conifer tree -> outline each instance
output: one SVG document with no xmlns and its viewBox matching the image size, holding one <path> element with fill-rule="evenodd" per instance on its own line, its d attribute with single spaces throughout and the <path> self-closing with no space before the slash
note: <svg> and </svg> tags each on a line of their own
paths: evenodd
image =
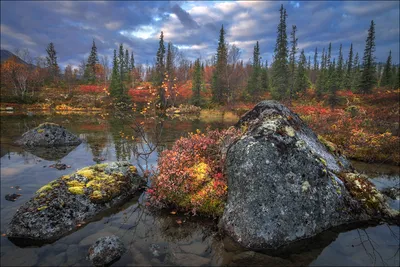
<svg viewBox="0 0 400 267">
<path fill-rule="evenodd" d="M 302 94 L 304 94 L 309 86 L 309 81 L 307 73 L 307 63 L 306 58 L 304 52 L 304 50 L 302 50 L 299 59 L 299 61 L 297 69 L 295 82 L 294 91 L 297 95 Z"/>
<path fill-rule="evenodd" d="M 369 29 L 364 52 L 361 78 L 359 86 L 359 92 L 364 93 L 370 93 L 376 83 L 375 62 L 374 56 L 375 48 L 375 24 L 372 19 Z"/>
<path fill-rule="evenodd" d="M 380 85 L 383 87 L 391 87 L 392 85 L 392 77 L 393 73 L 392 68 L 392 62 L 391 64 L 392 59 L 391 54 L 391 50 L 390 52 L 385 65 L 384 68 Z"/>
<path fill-rule="evenodd" d="M 165 91 L 163 87 L 162 86 L 164 78 L 165 72 L 165 55 L 164 36 L 162 30 L 160 36 L 159 47 L 157 52 L 156 63 L 156 72 L 154 84 L 158 88 L 159 96 L 159 104 L 161 109 L 165 109 L 166 107 L 166 102 Z"/>
<path fill-rule="evenodd" d="M 331 64 L 331 52 L 332 48 L 331 43 L 329 43 L 328 50 L 326 58 L 326 60 L 325 66 L 328 70 Z"/>
<path fill-rule="evenodd" d="M 313 69 L 314 71 L 318 71 L 319 67 L 318 56 L 318 51 L 316 46 L 314 56 L 314 65 Z"/>
<path fill-rule="evenodd" d="M 295 75 L 296 60 L 295 59 L 297 51 L 297 44 L 298 38 L 296 38 L 296 33 L 297 29 L 296 25 L 292 25 L 292 31 L 290 36 L 291 48 L 289 56 L 290 60 L 289 61 L 290 81 L 291 82 L 290 87 L 289 99 L 289 103 L 291 103 L 291 100 L 293 96 L 294 87 L 295 79 L 296 78 Z"/>
<path fill-rule="evenodd" d="M 287 15 L 286 11 L 281 4 L 280 13 L 280 22 L 277 29 L 277 38 L 275 47 L 274 52 L 274 61 L 272 67 L 272 94 L 274 98 L 282 99 L 287 97 L 288 93 L 289 79 L 288 54 L 288 44 L 286 30 L 286 21 Z"/>
<path fill-rule="evenodd" d="M 93 41 L 91 51 L 90 55 L 89 55 L 87 63 L 85 68 L 84 75 L 84 79 L 90 84 L 94 84 L 96 81 L 96 64 L 100 63 L 99 62 L 98 56 L 97 53 L 97 49 L 94 39 Z"/>
<path fill-rule="evenodd" d="M 352 72 L 353 66 L 353 47 L 352 42 L 351 44 L 347 61 L 346 68 L 346 75 L 345 79 L 344 88 L 348 89 L 351 88 L 352 79 L 353 79 L 352 75 L 353 71 Z"/>
<path fill-rule="evenodd" d="M 338 85 L 337 83 L 338 90 L 342 89 L 343 87 L 343 79 L 344 77 L 343 72 L 344 66 L 343 59 L 342 48 L 342 44 L 340 44 L 338 60 L 336 72 L 337 79 Z"/>
<path fill-rule="evenodd" d="M 212 85 L 213 101 L 216 103 L 222 104 L 227 101 L 226 96 L 227 98 L 227 79 L 226 75 L 227 65 L 227 46 L 225 42 L 225 31 L 222 24 L 220 33 L 217 52 L 216 59 L 216 63 L 215 70 L 213 73 L 212 81 Z"/>
<path fill-rule="evenodd" d="M 269 84 L 269 79 L 268 66 L 268 62 L 266 59 L 265 66 L 262 70 L 261 79 L 261 89 L 263 92 L 267 92 L 270 91 Z"/>
<path fill-rule="evenodd" d="M 130 68 L 129 55 L 128 49 L 125 50 L 124 65 L 124 72 L 125 80 L 128 80 L 129 82 L 130 76 L 129 74 L 131 70 Z"/>
<path fill-rule="evenodd" d="M 119 47 L 118 62 L 119 71 L 118 69 L 119 77 L 120 77 L 119 80 L 121 84 L 121 94 L 124 95 L 125 93 L 124 82 L 126 77 L 125 76 L 125 64 L 124 53 L 123 44 L 121 43 Z"/>
<path fill-rule="evenodd" d="M 49 43 L 46 49 L 47 54 L 46 59 L 46 65 L 49 70 L 50 78 L 53 83 L 58 78 L 60 74 L 60 70 L 57 61 L 57 55 L 56 57 L 57 52 L 56 52 L 53 42 Z"/>
<path fill-rule="evenodd" d="M 114 48 L 113 67 L 111 75 L 110 88 L 109 87 L 110 94 L 113 98 L 114 97 L 118 98 L 122 96 L 122 84 L 120 79 L 119 66 L 116 51 Z"/>
<path fill-rule="evenodd" d="M 316 86 L 316 95 L 319 100 L 322 96 L 323 92 L 325 88 L 326 80 L 326 72 L 327 74 L 326 67 L 326 59 L 325 48 L 323 48 L 321 59 L 321 68 L 317 77 Z"/>
<path fill-rule="evenodd" d="M 251 76 L 248 82 L 248 91 L 249 95 L 253 100 L 258 97 L 261 90 L 260 85 L 261 87 L 260 81 L 261 69 L 260 56 L 259 45 L 258 41 L 257 41 L 253 51 L 253 64 L 252 66 L 253 68 Z"/>
<path fill-rule="evenodd" d="M 357 91 L 358 89 L 359 84 L 361 76 L 360 66 L 359 61 L 359 56 L 357 51 L 354 61 L 353 68 L 351 78 L 352 76 L 351 85 L 351 90 L 353 91 Z"/>
<path fill-rule="evenodd" d="M 337 105 L 339 100 L 337 94 L 337 90 L 339 89 L 338 82 L 338 76 L 335 59 L 333 59 L 333 61 L 330 65 L 329 69 L 328 88 L 329 95 L 328 100 L 328 102 L 332 108 Z"/>
<path fill-rule="evenodd" d="M 191 101 L 193 105 L 197 106 L 201 106 L 202 102 L 200 93 L 202 88 L 202 68 L 200 64 L 200 59 L 197 59 L 194 64 L 193 80 L 192 85 L 192 89 L 193 93 Z"/>
<path fill-rule="evenodd" d="M 133 52 L 131 52 L 130 65 L 130 69 L 133 70 L 135 69 L 135 62 Z"/>
</svg>

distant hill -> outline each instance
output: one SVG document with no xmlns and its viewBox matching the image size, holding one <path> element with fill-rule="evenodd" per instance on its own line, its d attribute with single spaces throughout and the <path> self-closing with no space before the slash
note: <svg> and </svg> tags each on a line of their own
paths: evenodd
<svg viewBox="0 0 400 267">
<path fill-rule="evenodd" d="M 1 63 L 2 63 L 10 58 L 15 57 L 17 58 L 17 62 L 25 65 L 29 65 L 29 64 L 11 52 L 7 50 L 1 50 L 1 56 L 0 54 Z"/>
</svg>

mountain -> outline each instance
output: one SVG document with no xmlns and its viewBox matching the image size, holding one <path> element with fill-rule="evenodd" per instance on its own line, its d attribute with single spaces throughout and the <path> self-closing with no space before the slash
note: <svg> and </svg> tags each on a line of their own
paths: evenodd
<svg viewBox="0 0 400 267">
<path fill-rule="evenodd" d="M 1 59 L 1 63 L 2 63 L 10 58 L 15 57 L 16 57 L 18 63 L 24 64 L 25 65 L 29 65 L 29 64 L 11 52 L 7 50 L 3 50 L 2 48 L 0 58 Z"/>
</svg>

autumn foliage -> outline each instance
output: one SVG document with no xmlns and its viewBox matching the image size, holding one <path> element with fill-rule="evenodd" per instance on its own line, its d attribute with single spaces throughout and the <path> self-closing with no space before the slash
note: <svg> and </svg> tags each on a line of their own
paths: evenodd
<svg viewBox="0 0 400 267">
<path fill-rule="evenodd" d="M 240 131 L 234 128 L 230 128 L 222 131 L 215 130 L 202 133 L 198 130 L 196 133 L 192 133 L 186 138 L 182 137 L 173 144 L 172 149 L 163 151 L 159 157 L 158 168 L 152 179 L 152 186 L 147 192 L 150 197 L 150 201 L 154 204 L 162 206 L 170 206 L 185 211 L 189 211 L 194 214 L 199 213 L 212 216 L 218 216 L 222 214 L 227 194 L 227 182 L 224 173 L 224 156 L 221 149 L 240 135 Z"/>
</svg>

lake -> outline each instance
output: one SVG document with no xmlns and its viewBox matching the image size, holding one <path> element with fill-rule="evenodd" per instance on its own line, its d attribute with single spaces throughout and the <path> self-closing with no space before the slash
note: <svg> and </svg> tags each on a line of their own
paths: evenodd
<svg viewBox="0 0 400 267">
<path fill-rule="evenodd" d="M 141 173 L 156 166 L 158 154 L 163 150 L 171 147 L 174 141 L 192 131 L 228 127 L 233 125 L 239 117 L 231 113 L 203 113 L 197 118 L 166 118 L 160 123 L 151 123 L 139 115 L 135 122 L 146 126 L 146 131 L 143 135 L 132 138 L 134 125 L 132 120 L 110 114 L 92 113 L 40 113 L 30 114 L 1 112 L 1 233 L 4 234 L 12 217 L 21 204 L 29 200 L 40 187 L 61 176 L 98 162 L 109 162 L 119 160 L 126 160 L 137 166 Z M 1 236 L 1 266 L 87 266 L 91 264 L 86 258 L 88 248 L 98 238 L 104 235 L 114 234 L 120 237 L 128 251 L 113 266 L 211 265 L 226 265 L 232 262 L 232 258 L 245 251 L 239 247 L 227 237 L 221 237 L 218 233 L 215 221 L 181 213 L 173 214 L 166 210 L 158 211 L 150 211 L 146 205 L 145 193 L 138 195 L 123 206 L 112 210 L 92 221 L 83 223 L 80 229 L 52 243 L 38 247 L 31 246 L 21 247 L 13 243 L 5 236 Z M 372 265 L 399 266 L 399 227 L 385 224 L 375 226 L 362 226 L 332 229 L 321 234 L 294 247 L 283 250 L 263 252 L 271 257 L 264 257 L 260 265 L 275 265 L 279 263 L 316 266 L 327 265 L 363 266 Z M 52 122 L 62 125 L 83 139 L 83 143 L 71 150 L 61 150 L 45 151 L 38 149 L 27 151 L 13 144 L 26 131 L 44 122 Z M 399 186 L 399 167 L 379 164 L 370 164 L 355 162 L 353 164 L 359 172 L 368 174 L 379 189 L 388 186 Z M 69 168 L 61 171 L 49 166 L 58 162 L 66 164 Z M 14 193 L 22 195 L 13 202 L 5 200 L 5 195 Z M 390 206 L 399 208 L 399 201 L 392 201 Z"/>
</svg>

